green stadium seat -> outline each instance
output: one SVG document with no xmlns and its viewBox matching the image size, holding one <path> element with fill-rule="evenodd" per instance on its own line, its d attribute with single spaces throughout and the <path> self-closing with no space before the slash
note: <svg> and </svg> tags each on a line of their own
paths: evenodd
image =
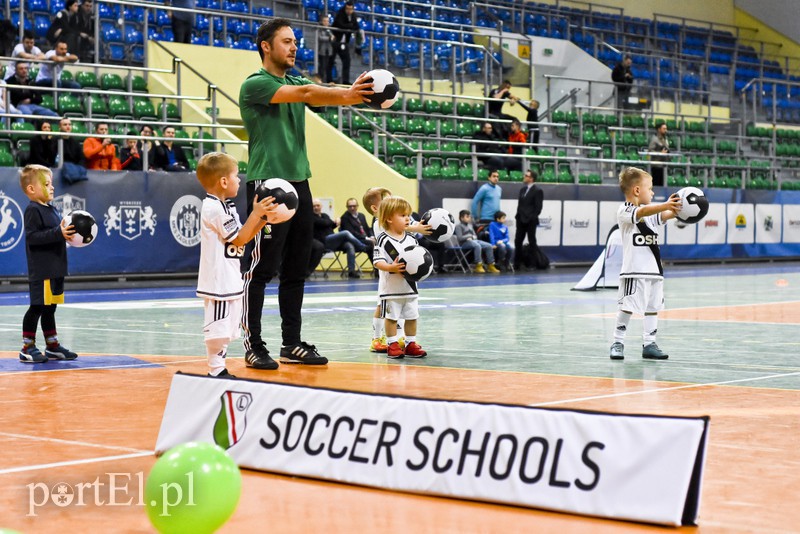
<svg viewBox="0 0 800 534">
<path fill-rule="evenodd" d="M 202 144 L 202 152 L 205 153 L 211 152 L 215 149 L 213 143 L 209 143 L 196 143 L 192 146 L 199 149 Z M 212 135 L 208 132 L 203 132 L 202 139 L 213 139 Z M 192 139 L 201 139 L 199 131 L 195 131 L 192 135 Z"/>
<path fill-rule="evenodd" d="M 191 147 L 190 139 L 190 135 L 184 129 L 180 129 L 175 131 L 175 140 L 174 142 L 176 146 L 187 147 Z"/>
<path fill-rule="evenodd" d="M 467 102 L 458 102 L 456 107 L 456 111 L 459 116 L 468 116 L 473 115 L 473 108 L 471 104 Z"/>
<path fill-rule="evenodd" d="M 454 105 L 453 101 L 442 101 L 441 104 L 440 109 L 440 113 L 444 114 L 449 115 L 453 114 L 454 109 Z"/>
<path fill-rule="evenodd" d="M 477 131 L 478 127 L 477 123 L 474 123 L 470 121 L 460 121 L 457 126 L 457 130 L 459 137 L 466 138 L 472 138 Z"/>
<path fill-rule="evenodd" d="M 442 167 L 441 174 L 441 178 L 445 180 L 455 180 L 459 179 L 459 166 L 452 164 Z"/>
<path fill-rule="evenodd" d="M 149 92 L 148 88 L 147 83 L 143 77 L 139 75 L 134 75 L 132 81 L 132 88 L 133 92 L 140 92 L 147 93 Z"/>
<path fill-rule="evenodd" d="M 392 111 L 402 111 L 404 106 L 405 102 L 404 98 L 401 96 L 399 96 L 392 105 L 389 109 Z"/>
<path fill-rule="evenodd" d="M 402 133 L 406 133 L 406 127 L 404 122 L 402 118 L 398 117 L 391 117 L 387 119 L 387 125 L 386 127 L 389 132 L 395 134 Z"/>
<path fill-rule="evenodd" d="M 441 112 L 441 104 L 438 100 L 430 99 L 426 99 L 423 104 L 423 109 L 425 113 L 430 114 L 437 113 L 437 114 Z"/>
<path fill-rule="evenodd" d="M 42 99 L 41 106 L 56 112 L 56 106 L 54 97 L 54 93 L 42 93 Z"/>
<path fill-rule="evenodd" d="M 93 88 L 99 88 L 100 86 L 96 76 L 93 72 L 89 71 L 80 71 L 75 74 L 75 81 L 80 84 L 82 88 L 86 89 Z"/>
<path fill-rule="evenodd" d="M 11 125 L 12 132 L 10 136 L 12 143 L 16 145 L 20 139 L 25 139 L 29 140 L 32 136 L 23 134 L 22 132 L 36 132 L 36 128 L 32 123 L 26 122 L 13 122 Z M 12 159 L 13 162 L 13 156 Z"/>
<path fill-rule="evenodd" d="M 85 123 L 81 121 L 72 121 L 72 133 L 79 134 L 86 134 L 90 133 Z M 80 143 L 84 139 L 79 139 Z"/>
<path fill-rule="evenodd" d="M 13 167 L 17 166 L 14 157 L 10 152 L 0 151 L 0 167 Z"/>
<path fill-rule="evenodd" d="M 412 135 L 423 135 L 425 132 L 424 123 L 424 119 L 418 118 L 413 118 L 408 120 L 406 124 L 407 132 Z"/>
<path fill-rule="evenodd" d="M 118 119 L 133 118 L 128 102 L 124 97 L 111 95 L 109 98 L 108 104 L 110 116 Z"/>
<path fill-rule="evenodd" d="M 458 137 L 455 125 L 451 120 L 445 120 L 440 122 L 440 136 L 445 137 Z"/>
<path fill-rule="evenodd" d="M 473 107 L 473 116 L 481 118 L 484 118 L 486 115 L 486 109 L 485 104 L 481 103 L 476 103 Z"/>
<path fill-rule="evenodd" d="M 238 169 L 240 174 L 246 174 L 247 172 L 248 163 L 244 161 L 239 161 L 238 164 Z"/>
<path fill-rule="evenodd" d="M 471 166 L 466 166 L 459 169 L 459 179 L 469 181 L 473 180 L 473 171 Z"/>
<path fill-rule="evenodd" d="M 158 109 L 158 116 L 161 120 L 165 115 L 164 112 L 166 107 L 166 120 L 169 122 L 180 122 L 181 120 L 179 109 L 177 105 L 173 103 L 169 102 L 160 102 Z"/>
<path fill-rule="evenodd" d="M 426 136 L 437 136 L 437 131 L 438 121 L 434 120 L 424 120 L 423 125 L 423 131 Z"/>
<path fill-rule="evenodd" d="M 159 120 L 154 105 L 150 99 L 142 97 L 135 97 L 133 106 L 134 118 L 138 120 Z"/>
<path fill-rule="evenodd" d="M 71 93 L 61 93 L 58 97 L 58 111 L 61 115 L 72 116 L 83 116 L 83 110 L 79 99 Z"/>
<path fill-rule="evenodd" d="M 65 69 L 61 72 L 60 79 L 61 82 L 70 82 L 74 81 L 73 73 Z"/>
<path fill-rule="evenodd" d="M 419 99 L 415 98 L 409 98 L 406 102 L 406 111 L 412 113 L 417 113 L 423 111 L 423 104 Z"/>
<path fill-rule="evenodd" d="M 106 73 L 101 75 L 100 84 L 101 88 L 106 91 L 110 90 L 125 91 L 126 87 L 121 77 L 116 74 Z"/>
<path fill-rule="evenodd" d="M 96 95 L 86 95 L 84 99 L 84 114 L 100 117 L 107 117 L 109 114 L 109 110 L 108 105 L 103 97 Z"/>
</svg>

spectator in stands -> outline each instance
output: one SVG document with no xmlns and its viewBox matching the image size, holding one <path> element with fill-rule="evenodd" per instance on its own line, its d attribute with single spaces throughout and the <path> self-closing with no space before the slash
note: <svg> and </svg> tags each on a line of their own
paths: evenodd
<svg viewBox="0 0 800 534">
<path fill-rule="evenodd" d="M 159 144 L 155 141 L 148 140 L 144 141 L 140 140 L 136 142 L 137 151 L 144 161 L 146 150 L 149 171 L 155 169 L 154 161 L 155 157 L 155 149 Z M 153 137 L 154 132 L 151 126 L 145 124 L 141 126 L 139 135 L 147 137 Z"/>
<path fill-rule="evenodd" d="M 174 42 L 181 43 L 190 44 L 192 36 L 193 26 L 195 16 L 192 12 L 178 11 L 170 11 L 167 12 L 171 19 L 174 38 Z M 192 10 L 196 10 L 196 0 L 171 0 L 171 7 L 180 8 Z"/>
<path fill-rule="evenodd" d="M 634 78 L 631 70 L 632 60 L 631 56 L 626 55 L 623 60 L 616 65 L 612 72 L 612 81 L 615 83 L 617 92 L 617 107 L 621 109 L 627 109 L 629 106 L 628 101 L 632 88 Z"/>
<path fill-rule="evenodd" d="M 527 114 L 526 119 L 527 126 L 530 134 L 530 141 L 534 148 L 539 144 L 539 138 L 540 132 L 538 123 L 539 119 L 538 112 L 540 105 L 539 100 L 532 100 L 526 105 L 523 101 L 516 99 L 522 108 L 526 110 Z"/>
<path fill-rule="evenodd" d="M 11 103 L 11 99 L 8 91 L 5 86 L 7 85 L 5 80 L 0 80 L 0 113 L 18 114 L 22 113 Z M 21 117 L 18 121 L 22 121 Z"/>
<path fill-rule="evenodd" d="M 62 87 L 70 89 L 80 89 L 81 85 L 72 80 L 61 81 L 60 77 L 66 63 L 74 63 L 78 61 L 78 57 L 68 51 L 68 44 L 63 41 L 59 41 L 56 45 L 55 49 L 48 51 L 45 55 L 45 59 L 52 63 L 45 62 L 40 64 L 40 69 L 34 84 L 41 87 L 52 87 L 54 84 L 54 80 L 57 80 L 57 87 Z"/>
<path fill-rule="evenodd" d="M 656 126 L 656 133 L 651 137 L 648 149 L 650 153 L 662 153 L 666 154 L 670 152 L 669 147 L 669 141 L 667 137 L 667 127 L 666 123 L 662 122 Z M 668 160 L 668 157 L 655 155 L 651 155 L 650 158 L 653 163 L 651 165 L 651 173 L 654 186 L 664 186 L 664 177 L 665 171 L 663 162 Z"/>
<path fill-rule="evenodd" d="M 367 223 L 365 216 L 358 211 L 359 204 L 355 198 L 349 198 L 346 202 L 346 212 L 341 216 L 340 223 L 340 232 L 347 231 L 355 237 L 365 248 L 365 252 L 371 256 L 376 239 L 372 236 L 372 232 Z"/>
<path fill-rule="evenodd" d="M 38 115 L 54 117 L 60 117 L 57 113 L 51 110 L 41 106 L 42 96 L 40 92 L 29 89 L 14 89 L 9 89 L 11 104 L 17 108 L 23 115 Z M 29 79 L 28 63 L 20 61 L 16 63 L 15 74 L 7 80 L 9 85 L 28 86 L 32 86 L 32 80 Z"/>
<path fill-rule="evenodd" d="M 506 114 L 502 112 L 505 100 L 509 100 L 513 104 L 517 99 L 509 92 L 512 85 L 510 81 L 505 79 L 499 87 L 490 90 L 488 97 L 495 100 L 488 101 L 487 105 L 489 116 L 493 118 L 508 120 L 514 120 L 513 116 Z M 506 138 L 509 132 L 506 125 L 498 123 L 497 130 L 501 137 Z"/>
<path fill-rule="evenodd" d="M 319 199 L 313 199 L 312 204 L 314 216 L 314 239 L 323 243 L 327 250 L 346 252 L 348 272 L 349 278 L 361 278 L 357 270 L 355 260 L 356 252 L 365 252 L 367 247 L 350 232 L 340 228 L 339 232 L 334 233 L 334 228 L 340 225 L 341 219 L 332 220 L 326 213 L 322 212 L 322 204 Z"/>
<path fill-rule="evenodd" d="M 329 28 L 330 23 L 327 16 L 323 16 L 320 22 L 322 27 L 317 29 L 316 35 L 317 41 L 317 53 L 319 60 L 319 73 L 321 73 L 321 79 L 322 83 L 329 83 L 333 82 L 333 69 L 335 61 L 334 50 L 334 37 L 333 33 Z"/>
<path fill-rule="evenodd" d="M 342 62 L 341 83 L 345 85 L 350 85 L 350 71 L 351 51 L 355 44 L 355 39 L 360 29 L 355 13 L 354 3 L 350 0 L 337 12 L 333 22 L 334 48 L 335 52 Z"/>
<path fill-rule="evenodd" d="M 84 159 L 84 154 L 81 141 L 74 137 L 63 137 L 63 166 L 61 175 L 63 180 L 70 184 L 87 179 L 86 169 Z M 72 123 L 70 117 L 63 117 L 59 123 L 59 131 L 68 134 L 72 134 Z"/>
<path fill-rule="evenodd" d="M 95 41 L 94 37 L 95 27 L 93 0 L 81 0 L 79 9 L 76 15 L 79 40 L 77 48 L 71 48 L 79 57 L 82 62 L 95 62 L 94 49 Z"/>
<path fill-rule="evenodd" d="M 138 148 L 136 139 L 127 139 L 125 142 L 126 146 L 120 150 L 120 156 L 121 168 L 125 170 L 136 171 L 143 171 L 143 165 L 141 157 Z M 136 131 L 132 131 L 127 133 L 130 135 L 136 135 Z"/>
<path fill-rule="evenodd" d="M 494 215 L 493 220 L 489 225 L 489 241 L 494 248 L 498 262 L 502 265 L 503 269 L 507 270 L 513 265 L 515 254 L 515 247 L 510 243 L 509 230 L 506 224 L 506 220 L 507 216 L 505 212 L 498 210 Z"/>
<path fill-rule="evenodd" d="M 483 142 L 479 143 L 475 143 L 476 152 L 480 153 L 477 157 L 480 162 L 486 167 L 493 169 L 505 168 L 506 163 L 505 158 L 500 156 L 503 152 L 503 146 L 494 143 L 501 140 L 494 132 L 493 124 L 489 122 L 485 122 L 480 130 L 474 135 L 474 139 Z"/>
<path fill-rule="evenodd" d="M 476 222 L 482 224 L 488 224 L 494 220 L 494 215 L 500 208 L 502 189 L 498 184 L 499 178 L 499 174 L 497 170 L 490 170 L 488 175 L 487 182 L 480 187 L 473 198 L 471 205 L 471 211 Z"/>
<path fill-rule="evenodd" d="M 84 140 L 83 148 L 84 156 L 86 160 L 86 167 L 91 170 L 121 170 L 120 160 L 116 156 L 116 149 L 108 135 L 108 124 L 100 122 L 95 125 L 95 132 L 98 137 L 89 137 Z"/>
<path fill-rule="evenodd" d="M 501 271 L 494 265 L 494 251 L 492 245 L 486 241 L 479 240 L 472 224 L 471 214 L 469 210 L 461 210 L 459 213 L 459 222 L 455 227 L 455 235 L 459 244 L 466 255 L 472 250 L 475 263 L 474 272 L 479 273 L 498 273 Z M 485 256 L 486 268 L 483 262 Z"/>
<path fill-rule="evenodd" d="M 46 38 L 51 45 L 56 46 L 59 40 L 67 43 L 68 49 L 73 50 L 78 50 L 80 45 L 80 33 L 78 27 L 78 13 L 79 5 L 78 0 L 66 0 L 65 7 L 56 14 L 46 35 Z"/>
<path fill-rule="evenodd" d="M 45 58 L 45 54 L 35 45 L 35 34 L 30 30 L 24 30 L 22 42 L 15 46 L 11 54 L 12 58 L 29 59 L 36 59 L 40 60 Z M 7 80 L 15 74 L 17 61 L 13 61 L 6 67 L 5 76 L 5 80 Z"/>
<path fill-rule="evenodd" d="M 43 121 L 39 127 L 42 134 L 31 138 L 30 145 L 30 154 L 28 164 L 37 164 L 52 168 L 56 166 L 56 159 L 58 152 L 57 139 L 51 134 L 52 130 L 52 125 L 48 121 Z"/>
<path fill-rule="evenodd" d="M 512 143 L 518 143 L 520 146 L 508 145 L 508 153 L 513 154 L 520 155 L 524 154 L 524 149 L 527 143 L 527 134 L 523 132 L 521 122 L 516 118 L 512 120 L 511 131 L 508 137 L 508 141 Z M 522 158 L 506 158 L 506 168 L 510 170 L 521 170 L 522 166 Z"/>
<path fill-rule="evenodd" d="M 184 172 L 189 170 L 189 164 L 181 146 L 174 146 L 174 141 L 165 141 L 155 148 L 154 161 L 154 167 L 169 172 Z M 176 129 L 172 126 L 166 126 L 163 131 L 163 136 L 167 138 L 174 138 Z"/>
</svg>

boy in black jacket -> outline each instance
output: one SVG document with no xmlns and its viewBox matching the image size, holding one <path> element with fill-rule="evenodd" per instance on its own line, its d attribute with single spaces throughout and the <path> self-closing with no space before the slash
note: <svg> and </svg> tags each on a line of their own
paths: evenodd
<svg viewBox="0 0 800 534">
<path fill-rule="evenodd" d="M 76 232 L 73 226 L 65 226 L 58 211 L 49 203 L 53 200 L 54 192 L 51 169 L 40 165 L 27 165 L 20 173 L 20 186 L 30 201 L 24 213 L 25 239 L 30 293 L 30 306 L 23 319 L 23 346 L 18 355 L 22 363 L 45 363 L 48 359 L 73 360 L 78 356 L 61 345 L 57 337 L 55 318 L 56 304 L 64 302 L 63 289 L 67 266 L 66 239 Z M 47 350 L 43 354 L 35 345 L 36 330 L 40 317 Z"/>
</svg>

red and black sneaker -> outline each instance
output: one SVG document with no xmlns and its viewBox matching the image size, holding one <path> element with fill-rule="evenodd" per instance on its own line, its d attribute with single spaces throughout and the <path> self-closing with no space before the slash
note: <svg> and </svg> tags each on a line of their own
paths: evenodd
<svg viewBox="0 0 800 534">
<path fill-rule="evenodd" d="M 387 357 L 393 359 L 399 359 L 404 357 L 404 353 L 402 349 L 397 341 L 388 344 Z"/>
<path fill-rule="evenodd" d="M 418 343 L 414 342 L 409 342 L 405 347 L 405 356 L 412 358 L 421 358 L 426 356 L 427 354 Z"/>
</svg>

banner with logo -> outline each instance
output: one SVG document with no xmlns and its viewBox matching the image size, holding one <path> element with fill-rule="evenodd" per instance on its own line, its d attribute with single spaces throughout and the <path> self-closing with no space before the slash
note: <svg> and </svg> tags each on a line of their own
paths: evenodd
<svg viewBox="0 0 800 534">
<path fill-rule="evenodd" d="M 178 373 L 174 375 L 156 446 L 157 455 L 188 441 L 213 442 L 224 448 L 241 467 L 395 490 L 501 503 L 617 519 L 672 525 L 696 524 L 709 419 L 604 413 L 369 394 L 259 381 L 219 379 Z"/>
</svg>

